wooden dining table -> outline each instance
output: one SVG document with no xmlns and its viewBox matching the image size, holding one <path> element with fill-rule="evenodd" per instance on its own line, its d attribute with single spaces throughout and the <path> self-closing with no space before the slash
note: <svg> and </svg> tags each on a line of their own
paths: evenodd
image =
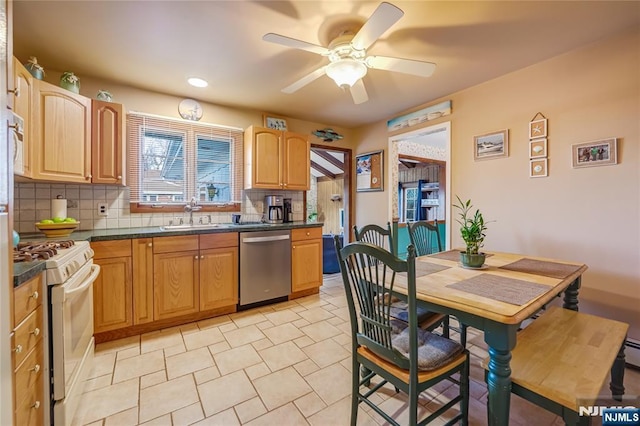
<svg viewBox="0 0 640 426">
<path fill-rule="evenodd" d="M 487 377 L 488 397 L 488 425 L 509 425 L 511 381 L 510 370 L 511 350 L 516 346 L 518 329 L 523 321 L 531 317 L 556 297 L 564 293 L 563 308 L 578 310 L 578 294 L 581 283 L 581 276 L 587 268 L 585 264 L 519 254 L 488 252 L 484 267 L 477 269 L 464 268 L 459 262 L 459 249 L 416 258 L 416 294 L 421 307 L 425 307 L 431 311 L 453 315 L 462 323 L 483 331 L 490 358 Z M 396 291 L 406 291 L 406 279 L 399 278 L 396 284 Z"/>
</svg>

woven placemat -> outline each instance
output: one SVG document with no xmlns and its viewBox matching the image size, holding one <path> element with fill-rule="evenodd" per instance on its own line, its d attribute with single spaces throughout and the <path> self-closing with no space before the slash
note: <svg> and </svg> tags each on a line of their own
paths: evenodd
<svg viewBox="0 0 640 426">
<path fill-rule="evenodd" d="M 415 264 L 416 278 L 420 277 L 439 272 L 443 270 L 450 269 L 450 267 L 431 263 L 427 262 L 416 261 Z M 398 274 L 406 277 L 407 274 L 403 272 L 403 273 Z"/>
<path fill-rule="evenodd" d="M 579 265 L 571 265 L 554 262 L 537 260 L 526 258 L 514 262 L 500 267 L 500 268 L 518 272 L 540 275 L 553 278 L 564 279 L 577 271 L 582 267 Z"/>
<path fill-rule="evenodd" d="M 446 287 L 464 291 L 476 295 L 516 305 L 523 305 L 548 291 L 550 287 L 539 284 L 526 281 L 503 277 L 490 274 L 481 274 L 471 278 L 455 283 L 447 285 Z"/>
<path fill-rule="evenodd" d="M 430 255 L 430 257 L 446 260 L 459 262 L 460 260 L 460 251 L 458 250 L 450 250 Z M 489 257 L 493 255 L 493 254 L 488 253 L 485 257 Z"/>
</svg>

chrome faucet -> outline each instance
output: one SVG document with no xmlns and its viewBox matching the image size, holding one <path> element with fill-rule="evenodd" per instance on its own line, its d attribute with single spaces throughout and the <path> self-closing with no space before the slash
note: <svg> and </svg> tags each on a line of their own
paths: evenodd
<svg viewBox="0 0 640 426">
<path fill-rule="evenodd" d="M 189 213 L 189 225 L 193 225 L 193 211 L 197 211 L 201 209 L 203 207 L 199 205 L 198 204 L 198 200 L 194 197 L 193 196 L 189 203 L 185 204 L 184 211 Z"/>
</svg>

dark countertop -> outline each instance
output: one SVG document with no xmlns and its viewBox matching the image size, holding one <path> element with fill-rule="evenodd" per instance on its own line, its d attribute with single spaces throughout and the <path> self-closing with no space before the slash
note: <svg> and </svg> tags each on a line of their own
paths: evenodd
<svg viewBox="0 0 640 426">
<path fill-rule="evenodd" d="M 308 222 L 301 221 L 281 224 L 256 223 L 236 224 L 221 224 L 215 227 L 209 228 L 179 229 L 165 230 L 161 227 L 144 227 L 81 231 L 74 232 L 68 239 L 91 241 L 89 242 L 126 239 L 156 237 L 234 232 L 244 232 L 278 230 L 287 230 L 301 228 L 321 227 L 324 223 L 318 222 Z M 18 286 L 45 270 L 45 261 L 40 261 L 14 263 L 14 288 Z M 46 239 L 42 233 L 34 233 L 21 235 L 21 241 L 37 241 Z"/>
</svg>

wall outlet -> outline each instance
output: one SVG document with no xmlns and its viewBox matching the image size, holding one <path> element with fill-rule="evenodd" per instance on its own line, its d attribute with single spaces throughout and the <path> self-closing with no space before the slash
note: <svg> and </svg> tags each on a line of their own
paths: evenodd
<svg viewBox="0 0 640 426">
<path fill-rule="evenodd" d="M 107 203 L 98 203 L 98 215 L 101 216 L 108 216 L 108 207 Z"/>
</svg>

